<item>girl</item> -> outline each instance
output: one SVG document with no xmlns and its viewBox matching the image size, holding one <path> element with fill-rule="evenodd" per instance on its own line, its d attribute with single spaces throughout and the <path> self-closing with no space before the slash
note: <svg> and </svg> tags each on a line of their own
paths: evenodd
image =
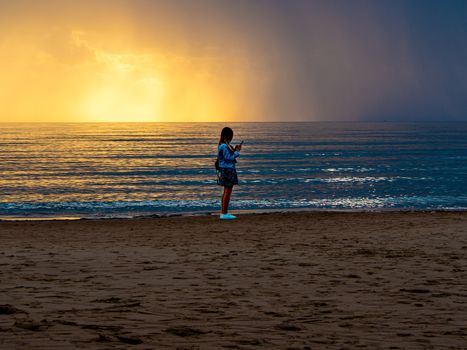
<svg viewBox="0 0 467 350">
<path fill-rule="evenodd" d="M 221 132 L 218 148 L 218 160 L 219 164 L 218 183 L 219 185 L 224 187 L 221 210 L 220 219 L 234 219 L 237 217 L 228 213 L 228 208 L 233 186 L 239 184 L 235 167 L 236 160 L 242 147 L 241 144 L 234 147 L 233 149 L 230 143 L 233 137 L 233 130 L 228 127 L 224 127 Z"/>
</svg>

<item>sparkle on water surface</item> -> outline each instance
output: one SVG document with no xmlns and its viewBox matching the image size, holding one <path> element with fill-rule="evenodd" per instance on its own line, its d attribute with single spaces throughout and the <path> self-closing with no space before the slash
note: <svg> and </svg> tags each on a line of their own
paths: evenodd
<svg viewBox="0 0 467 350">
<path fill-rule="evenodd" d="M 221 189 L 217 185 L 213 165 L 219 133 L 225 123 L 114 123 L 46 124 L 0 124 L 0 173 L 0 216 L 61 216 L 72 215 L 91 216 L 134 215 L 163 212 L 217 211 Z M 234 143 L 246 140 L 238 165 L 240 184 L 234 189 L 232 209 L 326 208 L 331 209 L 463 209 L 467 208 L 467 123 L 229 123 L 235 132 Z"/>
</svg>

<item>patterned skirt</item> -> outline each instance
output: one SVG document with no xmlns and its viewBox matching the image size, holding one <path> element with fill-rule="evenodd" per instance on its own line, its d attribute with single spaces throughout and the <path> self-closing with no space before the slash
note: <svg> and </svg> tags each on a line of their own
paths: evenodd
<svg viewBox="0 0 467 350">
<path fill-rule="evenodd" d="M 238 181 L 236 169 L 230 168 L 220 168 L 220 170 L 218 173 L 218 177 L 217 181 L 218 185 L 226 187 L 233 187 L 233 186 L 238 184 Z"/>
</svg>

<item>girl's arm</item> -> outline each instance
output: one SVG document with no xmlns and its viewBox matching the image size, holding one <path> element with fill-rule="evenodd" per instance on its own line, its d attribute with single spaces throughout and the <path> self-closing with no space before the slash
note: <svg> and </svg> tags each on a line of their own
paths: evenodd
<svg viewBox="0 0 467 350">
<path fill-rule="evenodd" d="M 227 145 L 223 144 L 221 147 L 221 149 L 223 156 L 224 160 L 231 161 L 235 160 L 239 155 L 239 152 L 237 151 L 232 152 L 229 150 Z"/>
</svg>

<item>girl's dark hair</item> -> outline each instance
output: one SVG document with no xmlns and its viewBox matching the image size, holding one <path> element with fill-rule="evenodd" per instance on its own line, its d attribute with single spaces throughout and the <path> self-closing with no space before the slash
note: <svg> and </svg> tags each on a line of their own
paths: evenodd
<svg viewBox="0 0 467 350">
<path fill-rule="evenodd" d="M 224 127 L 221 132 L 220 138 L 219 141 L 219 145 L 223 143 L 230 143 L 233 137 L 233 131 L 232 129 L 228 127 Z"/>
</svg>

